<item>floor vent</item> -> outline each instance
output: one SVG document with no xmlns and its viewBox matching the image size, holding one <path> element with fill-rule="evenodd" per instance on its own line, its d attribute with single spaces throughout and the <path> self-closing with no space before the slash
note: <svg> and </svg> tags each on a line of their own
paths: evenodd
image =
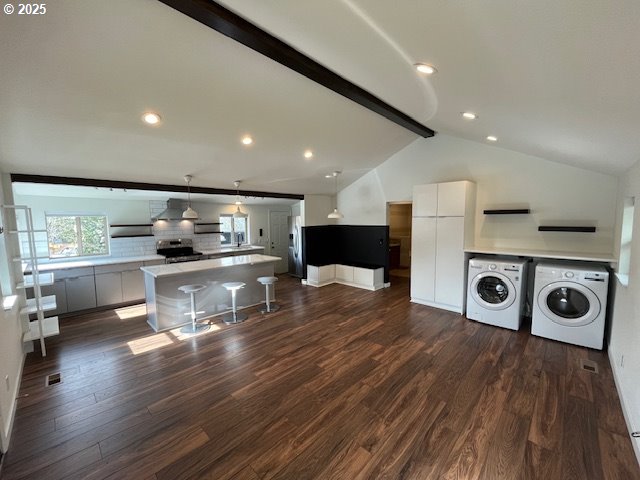
<svg viewBox="0 0 640 480">
<path fill-rule="evenodd" d="M 597 364 L 594 361 L 583 359 L 580 360 L 580 365 L 582 369 L 588 371 L 592 373 L 599 373 Z"/>
<path fill-rule="evenodd" d="M 49 386 L 57 384 L 62 382 L 61 374 L 60 373 L 57 373 L 53 374 L 47 375 L 46 380 L 46 386 Z"/>
</svg>

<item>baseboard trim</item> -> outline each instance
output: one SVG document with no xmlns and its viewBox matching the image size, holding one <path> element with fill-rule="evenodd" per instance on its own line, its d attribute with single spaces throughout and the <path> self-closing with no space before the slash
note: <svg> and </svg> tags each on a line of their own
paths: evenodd
<svg viewBox="0 0 640 480">
<path fill-rule="evenodd" d="M 640 465 L 640 439 L 631 437 L 631 432 L 635 431 L 635 427 L 632 425 L 630 412 L 625 401 L 617 371 L 617 367 L 615 361 L 615 357 L 613 349 L 609 345 L 608 352 L 608 357 L 613 374 L 614 382 L 620 401 L 625 421 L 638 464 Z"/>
<path fill-rule="evenodd" d="M 23 353 L 22 359 L 19 370 L 17 378 L 16 387 L 14 396 L 10 411 L 10 419 L 9 419 L 7 432 L 0 432 L 2 438 L 0 443 L 2 448 L 2 452 L 6 453 L 9 447 L 14 423 L 17 410 L 17 403 L 18 397 L 20 390 L 23 372 L 23 368 L 25 363 L 26 357 L 26 353 Z M 1 429 L 5 426 L 0 426 Z"/>
<path fill-rule="evenodd" d="M 410 302 L 441 309 L 449 311 L 463 315 L 463 311 L 462 307 L 443 304 L 438 303 L 419 299 L 412 297 Z"/>
</svg>

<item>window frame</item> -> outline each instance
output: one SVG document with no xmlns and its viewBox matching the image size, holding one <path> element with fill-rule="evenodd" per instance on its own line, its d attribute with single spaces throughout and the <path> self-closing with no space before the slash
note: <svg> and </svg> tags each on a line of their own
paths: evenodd
<svg viewBox="0 0 640 480">
<path fill-rule="evenodd" d="M 219 219 L 221 223 L 223 218 L 231 218 L 231 235 L 230 240 L 228 243 L 221 239 L 221 245 L 224 246 L 228 245 L 231 246 L 238 245 L 232 241 L 235 235 L 235 219 L 232 213 L 219 213 Z M 249 216 L 240 217 L 245 220 L 245 236 L 244 241 L 240 245 L 249 245 Z M 222 226 L 221 229 L 221 233 L 224 238 L 224 232 L 222 232 Z"/>
<path fill-rule="evenodd" d="M 61 260 L 73 258 L 101 257 L 110 256 L 111 252 L 110 245 L 109 224 L 108 215 L 104 213 L 70 212 L 45 212 L 45 227 L 47 239 L 47 252 L 49 260 Z M 74 255 L 52 256 L 48 219 L 51 217 L 75 217 L 77 239 L 77 251 L 83 253 Z M 95 253 L 85 254 L 82 242 L 82 217 L 103 217 L 105 232 L 105 247 L 106 251 L 103 253 Z"/>
</svg>

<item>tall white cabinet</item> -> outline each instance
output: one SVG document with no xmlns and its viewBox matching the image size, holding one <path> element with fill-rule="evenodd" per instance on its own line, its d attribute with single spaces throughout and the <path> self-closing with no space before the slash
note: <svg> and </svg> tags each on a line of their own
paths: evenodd
<svg viewBox="0 0 640 480">
<path fill-rule="evenodd" d="M 473 244 L 475 208 L 475 184 L 468 181 L 453 182 L 415 186 L 413 190 L 411 272 L 411 301 L 460 313 L 464 312 L 466 281 L 466 271 L 464 246 Z"/>
</svg>

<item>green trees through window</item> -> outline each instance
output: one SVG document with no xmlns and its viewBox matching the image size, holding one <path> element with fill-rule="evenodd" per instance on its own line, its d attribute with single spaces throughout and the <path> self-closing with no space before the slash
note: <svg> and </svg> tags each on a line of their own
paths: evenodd
<svg viewBox="0 0 640 480">
<path fill-rule="evenodd" d="M 109 251 L 107 238 L 108 234 L 108 225 L 106 215 L 47 215 L 46 219 L 49 257 L 53 258 L 83 256 L 108 255 Z"/>
</svg>

